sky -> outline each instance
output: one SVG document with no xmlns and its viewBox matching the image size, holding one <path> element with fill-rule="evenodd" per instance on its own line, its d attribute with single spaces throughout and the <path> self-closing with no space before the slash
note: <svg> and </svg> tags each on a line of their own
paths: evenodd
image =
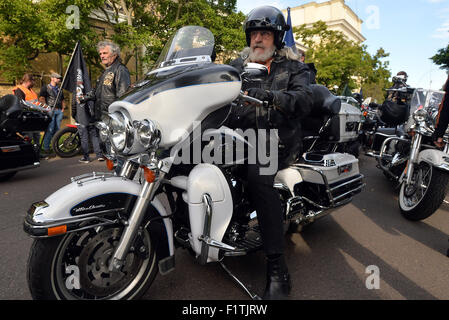
<svg viewBox="0 0 449 320">
<path fill-rule="evenodd" d="M 345 3 L 364 21 L 362 25 L 362 35 L 367 39 L 364 43 L 371 54 L 375 54 L 380 47 L 384 48 L 390 55 L 387 59 L 390 63 L 389 68 L 393 75 L 400 71 L 406 71 L 409 76 L 408 84 L 413 87 L 440 90 L 447 78 L 447 72 L 442 70 L 429 59 L 436 54 L 439 49 L 447 47 L 449 40 L 449 0 L 346 0 Z M 246 14 L 254 8 L 261 5 L 272 5 L 282 10 L 288 7 L 296 7 L 312 1 L 296 0 L 277 0 L 273 1 L 265 0 L 237 0 L 237 9 Z M 315 2 L 324 2 L 326 1 L 315 0 Z"/>
</svg>

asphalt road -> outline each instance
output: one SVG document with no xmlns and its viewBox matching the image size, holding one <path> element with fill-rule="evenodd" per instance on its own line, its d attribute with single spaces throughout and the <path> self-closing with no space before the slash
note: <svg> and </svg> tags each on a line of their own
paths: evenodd
<svg viewBox="0 0 449 320">
<path fill-rule="evenodd" d="M 363 157 L 360 163 L 361 171 L 366 177 L 367 188 L 351 203 L 305 229 L 303 233 L 288 236 L 286 255 L 293 283 L 292 300 L 348 300 L 407 299 L 418 300 L 449 299 L 449 259 L 446 255 L 449 245 L 449 206 L 443 205 L 438 212 L 424 222 L 413 223 L 401 217 L 397 203 L 397 191 L 375 166 L 373 159 Z M 94 162 L 87 164 L 78 163 L 78 158 L 64 159 L 55 158 L 42 162 L 40 168 L 19 173 L 9 182 L 0 184 L 0 300 L 26 300 L 31 298 L 26 281 L 26 264 L 32 240 L 22 230 L 23 218 L 31 203 L 45 199 L 50 194 L 69 182 L 71 177 L 88 172 L 106 170 L 104 163 Z M 143 298 L 147 300 L 169 299 L 186 300 L 244 300 L 249 298 L 217 264 L 199 266 L 185 250 L 176 251 L 176 270 L 165 276 L 159 275 Z M 258 253 L 248 256 L 226 260 L 227 266 L 257 293 L 262 294 L 265 283 L 265 265 L 263 253 Z M 379 271 L 379 288 L 368 289 L 366 283 L 377 286 L 371 270 Z"/>
</svg>

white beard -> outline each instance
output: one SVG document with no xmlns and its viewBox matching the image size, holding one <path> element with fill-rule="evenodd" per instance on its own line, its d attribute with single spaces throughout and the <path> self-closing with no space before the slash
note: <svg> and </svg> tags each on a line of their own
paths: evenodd
<svg viewBox="0 0 449 320">
<path fill-rule="evenodd" d="M 274 45 L 270 48 L 264 48 L 264 51 L 261 53 L 255 53 L 255 48 L 250 48 L 249 60 L 252 62 L 265 62 L 269 60 L 274 54 L 276 50 L 276 48 Z"/>
</svg>

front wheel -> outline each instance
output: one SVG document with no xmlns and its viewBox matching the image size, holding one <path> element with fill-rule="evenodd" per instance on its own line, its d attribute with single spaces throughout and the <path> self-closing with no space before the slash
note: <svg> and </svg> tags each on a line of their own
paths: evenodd
<svg viewBox="0 0 449 320">
<path fill-rule="evenodd" d="M 423 220 L 431 216 L 441 205 L 446 195 L 447 188 L 449 183 L 449 173 L 436 169 L 430 164 L 424 162 L 415 167 L 411 185 L 407 186 L 405 182 L 401 185 L 399 197 L 399 204 L 402 215 L 407 219 L 413 221 L 418 221 Z"/>
<path fill-rule="evenodd" d="M 61 237 L 35 240 L 32 246 L 28 263 L 28 283 L 33 299 L 45 300 L 102 299 L 135 299 L 144 294 L 154 280 L 158 270 L 156 255 L 149 233 L 146 229 L 141 229 L 120 271 L 109 271 L 109 265 L 111 257 L 123 231 L 123 227 L 118 226 L 101 229 L 91 229 L 65 235 Z"/>
<path fill-rule="evenodd" d="M 58 131 L 55 135 L 52 142 L 52 146 L 54 151 L 59 157 L 64 158 L 69 158 L 75 156 L 80 153 L 81 149 L 81 142 L 80 137 L 78 133 L 78 129 L 73 127 L 67 127 Z"/>
</svg>

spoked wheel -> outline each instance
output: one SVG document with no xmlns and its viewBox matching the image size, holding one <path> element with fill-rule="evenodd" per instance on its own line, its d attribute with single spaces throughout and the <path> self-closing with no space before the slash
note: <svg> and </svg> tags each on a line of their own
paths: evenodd
<svg viewBox="0 0 449 320">
<path fill-rule="evenodd" d="M 31 249 L 31 253 L 28 264 L 28 282 L 33 299 L 61 299 L 65 300 L 80 299 L 134 299 L 143 295 L 153 281 L 158 271 L 155 250 L 147 230 L 142 228 L 129 253 L 122 268 L 118 271 L 109 271 L 109 265 L 113 254 L 122 232 L 122 227 L 112 227 L 104 229 L 91 229 L 67 235 L 63 237 L 35 240 Z"/>
<path fill-rule="evenodd" d="M 70 127 L 66 127 L 56 133 L 53 139 L 52 146 L 54 151 L 59 157 L 63 158 L 67 158 L 75 156 L 80 153 L 81 147 L 81 143 L 77 128 Z"/>
<path fill-rule="evenodd" d="M 449 183 L 449 174 L 445 172 L 436 169 L 428 163 L 423 162 L 415 167 L 412 179 L 412 183 L 408 185 L 404 182 L 401 187 L 399 198 L 399 205 L 403 216 L 409 220 L 416 221 L 423 220 L 431 216 L 440 206 L 445 198 L 447 187 Z"/>
</svg>

